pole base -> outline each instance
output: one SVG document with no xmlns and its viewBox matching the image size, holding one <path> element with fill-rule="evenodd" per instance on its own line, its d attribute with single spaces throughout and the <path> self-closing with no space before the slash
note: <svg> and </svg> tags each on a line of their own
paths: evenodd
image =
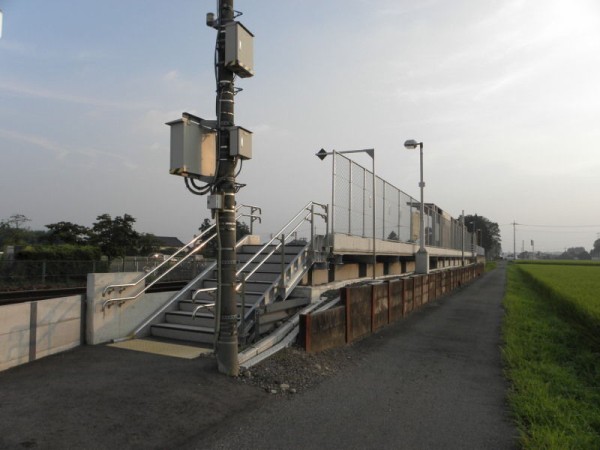
<svg viewBox="0 0 600 450">
<path fill-rule="evenodd" d="M 220 339 L 217 342 L 216 351 L 216 355 L 218 370 L 221 373 L 230 376 L 239 376 L 238 344 L 236 335 L 232 340 L 228 339 L 224 340 Z"/>
<path fill-rule="evenodd" d="M 429 256 L 427 250 L 420 250 L 416 253 L 415 258 L 416 268 L 415 272 L 418 274 L 429 274 Z"/>
</svg>

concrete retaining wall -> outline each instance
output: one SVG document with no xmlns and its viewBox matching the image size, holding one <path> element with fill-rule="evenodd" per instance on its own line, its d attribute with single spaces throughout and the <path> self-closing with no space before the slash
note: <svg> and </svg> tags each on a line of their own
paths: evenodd
<svg viewBox="0 0 600 450">
<path fill-rule="evenodd" d="M 131 283 L 139 279 L 144 274 L 138 273 L 95 273 L 88 274 L 87 293 L 87 319 L 86 340 L 87 344 L 95 345 L 129 337 L 137 327 L 161 307 L 172 297 L 173 293 L 169 292 L 156 294 L 144 294 L 134 300 L 130 300 L 120 304 L 114 304 L 103 309 L 103 304 L 107 299 L 134 296 L 144 288 L 144 282 L 138 286 L 126 289 L 120 293 L 118 289 L 103 296 L 102 293 L 105 287 L 111 284 L 122 284 Z"/>
<path fill-rule="evenodd" d="M 0 311 L 0 371 L 56 353 L 73 348 L 81 344 L 81 323 L 83 295 L 1 306 Z"/>
<path fill-rule="evenodd" d="M 98 306 L 99 298 L 86 300 L 86 296 L 81 295 L 0 306 L 0 371 L 79 346 L 86 342 L 85 330 L 88 329 L 90 339 L 86 344 L 95 344 L 125 337 L 151 314 L 147 311 L 153 312 L 168 301 L 173 296 L 174 292 L 144 294 L 129 307 L 114 306 L 103 312 Z M 93 306 L 96 310 L 89 311 L 86 319 L 83 309 L 87 304 Z M 135 318 L 134 310 L 139 315 Z"/>
<path fill-rule="evenodd" d="M 484 264 L 462 268 L 456 268 L 435 272 L 428 275 L 419 275 L 387 281 L 383 283 L 347 287 L 340 290 L 342 305 L 334 309 L 305 315 L 300 318 L 300 340 L 307 352 L 315 352 L 342 345 L 364 337 L 391 323 L 401 319 L 426 304 L 472 281 L 484 272 Z"/>
</svg>

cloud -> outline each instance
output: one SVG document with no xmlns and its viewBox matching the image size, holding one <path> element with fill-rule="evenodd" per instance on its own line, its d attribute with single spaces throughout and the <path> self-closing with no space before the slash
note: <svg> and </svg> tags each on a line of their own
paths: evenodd
<svg viewBox="0 0 600 450">
<path fill-rule="evenodd" d="M 73 95 L 62 92 L 49 90 L 42 87 L 25 85 L 20 83 L 4 81 L 0 80 L 0 91 L 23 96 L 53 100 L 70 103 L 82 104 L 90 106 L 129 110 L 133 110 L 145 108 L 149 106 L 142 103 L 130 103 L 100 99 L 91 97 Z"/>
<path fill-rule="evenodd" d="M 170 81 L 177 80 L 179 76 L 179 72 L 176 70 L 171 70 L 163 76 L 163 79 L 166 81 Z"/>
<path fill-rule="evenodd" d="M 70 152 L 68 151 L 62 146 L 45 138 L 31 135 L 27 135 L 12 131 L 3 129 L 0 129 L 0 137 L 2 137 L 14 141 L 33 145 L 39 148 L 55 153 L 58 159 L 62 159 L 67 156 Z"/>
<path fill-rule="evenodd" d="M 118 161 L 122 164 L 131 169 L 137 168 L 136 164 L 132 163 L 129 159 L 118 153 L 108 152 L 94 148 L 84 148 L 78 147 L 74 149 L 41 136 L 21 133 L 4 129 L 0 129 L 0 138 L 4 138 L 13 141 L 29 144 L 39 149 L 42 149 L 54 153 L 57 160 L 65 160 L 69 157 L 75 155 L 85 156 L 91 159 L 110 158 Z"/>
</svg>

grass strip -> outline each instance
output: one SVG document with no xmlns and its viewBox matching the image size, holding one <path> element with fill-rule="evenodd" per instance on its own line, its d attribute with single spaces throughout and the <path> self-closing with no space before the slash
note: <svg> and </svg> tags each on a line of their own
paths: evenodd
<svg viewBox="0 0 600 450">
<path fill-rule="evenodd" d="M 600 266 L 600 261 L 594 260 L 518 260 L 514 263 L 521 265 L 542 265 L 567 266 Z"/>
<path fill-rule="evenodd" d="M 485 272 L 488 272 L 497 268 L 497 262 L 495 261 L 486 261 L 485 266 Z"/>
<path fill-rule="evenodd" d="M 597 349 L 560 313 L 555 304 L 538 291 L 515 265 L 509 269 L 507 292 L 504 302 L 506 313 L 503 329 L 504 344 L 503 353 L 508 377 L 511 383 L 509 401 L 520 431 L 522 447 L 526 449 L 600 449 L 600 356 Z"/>
</svg>

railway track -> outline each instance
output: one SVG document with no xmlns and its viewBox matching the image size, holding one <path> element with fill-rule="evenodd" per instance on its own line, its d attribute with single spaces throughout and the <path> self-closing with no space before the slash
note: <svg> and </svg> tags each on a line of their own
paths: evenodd
<svg viewBox="0 0 600 450">
<path fill-rule="evenodd" d="M 74 287 L 72 288 L 40 289 L 16 291 L 0 292 L 0 305 L 12 304 L 56 298 L 77 295 L 81 295 L 86 293 L 86 287 Z M 150 288 L 147 292 L 161 292 L 176 291 L 182 289 L 189 281 L 172 281 L 168 282 L 158 283 Z"/>
</svg>

